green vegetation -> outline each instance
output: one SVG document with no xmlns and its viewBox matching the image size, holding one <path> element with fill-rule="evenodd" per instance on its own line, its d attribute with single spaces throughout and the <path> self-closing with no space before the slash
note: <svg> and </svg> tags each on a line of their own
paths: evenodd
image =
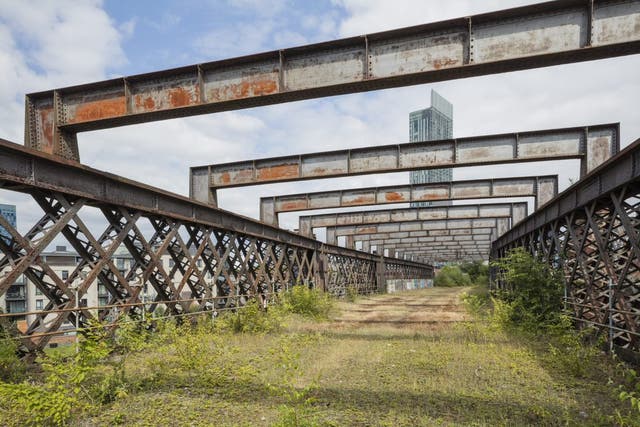
<svg viewBox="0 0 640 427">
<path fill-rule="evenodd" d="M 208 314 L 179 325 L 173 321 L 125 324 L 114 337 L 107 337 L 97 324 L 84 339 L 79 354 L 60 352 L 40 359 L 41 370 L 30 370 L 14 381 L 0 382 L 0 425 L 92 425 L 329 426 L 358 425 L 392 426 L 443 425 L 507 426 L 516 425 L 640 425 L 636 410 L 630 406 L 631 397 L 620 401 L 618 385 L 629 391 L 634 379 L 620 364 L 599 351 L 585 353 L 586 367 L 580 371 L 569 369 L 565 345 L 561 340 L 549 340 L 547 335 L 520 332 L 502 321 L 511 317 L 492 314 L 490 297 L 483 288 L 439 288 L 359 298 L 357 302 L 325 303 L 325 295 L 294 289 L 280 306 L 270 306 L 266 312 L 257 305 L 249 306 L 245 314 L 227 312 L 214 319 Z M 465 292 L 465 302 L 475 314 L 463 313 L 457 299 Z M 334 315 L 355 321 L 329 319 Z M 263 324 L 259 327 L 244 327 L 249 323 Z M 357 321 L 365 315 L 369 323 Z M 445 320 L 435 324 L 430 319 Z"/>
<path fill-rule="evenodd" d="M 443 267 L 437 274 L 434 280 L 434 285 L 441 287 L 464 286 L 470 286 L 474 285 L 479 286 L 488 286 L 488 266 L 480 262 L 467 262 L 469 263 L 455 264 L 450 264 Z"/>
</svg>

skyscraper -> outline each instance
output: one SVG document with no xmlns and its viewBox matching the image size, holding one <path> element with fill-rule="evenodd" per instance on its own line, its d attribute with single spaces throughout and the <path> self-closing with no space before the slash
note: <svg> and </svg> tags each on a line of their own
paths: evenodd
<svg viewBox="0 0 640 427">
<path fill-rule="evenodd" d="M 0 204 L 0 213 L 8 222 L 12 227 L 16 228 L 16 206 L 12 205 Z M 10 236 L 8 232 L 4 227 L 0 226 L 0 237 L 4 237 L 6 240 L 10 240 Z"/>
<path fill-rule="evenodd" d="M 453 105 L 433 90 L 431 90 L 431 107 L 426 109 L 411 112 L 409 116 L 409 141 L 412 142 L 448 139 L 452 138 L 453 118 Z M 410 172 L 410 184 L 430 183 L 448 181 L 452 180 L 452 168 L 436 169 L 414 171 Z M 413 202 L 410 206 L 419 207 L 433 205 L 433 202 Z M 437 202 L 434 204 L 449 205 L 452 202 Z"/>
</svg>

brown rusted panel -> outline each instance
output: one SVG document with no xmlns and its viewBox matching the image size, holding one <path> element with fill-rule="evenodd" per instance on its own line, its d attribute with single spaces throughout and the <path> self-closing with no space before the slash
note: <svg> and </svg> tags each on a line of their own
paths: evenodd
<svg viewBox="0 0 640 427">
<path fill-rule="evenodd" d="M 279 70 L 279 65 L 277 60 L 268 60 L 266 61 L 259 61 L 252 63 L 250 67 L 242 66 L 236 66 L 226 67 L 222 69 L 218 68 L 204 71 L 203 82 L 206 102 L 222 102 L 249 98 L 274 94 L 280 91 L 278 74 Z"/>
<path fill-rule="evenodd" d="M 53 102 L 48 100 L 33 102 L 33 111 L 32 116 L 35 126 L 35 132 L 32 132 L 36 139 L 32 143 L 32 148 L 45 152 L 52 155 L 54 151 L 54 113 Z"/>
<path fill-rule="evenodd" d="M 286 164 L 284 165 L 279 165 L 268 167 L 264 167 L 262 168 L 258 167 L 256 172 L 258 180 L 281 180 L 295 178 L 299 176 L 299 166 L 296 164 Z"/>
<path fill-rule="evenodd" d="M 176 76 L 169 79 L 157 79 L 131 84 L 132 102 L 131 109 L 133 113 L 140 113 L 179 108 L 198 105 L 200 102 L 200 89 L 195 75 L 188 74 L 183 76 Z"/>
<path fill-rule="evenodd" d="M 69 124 L 115 117 L 126 114 L 126 101 L 124 96 L 113 98 L 114 99 L 99 100 L 88 102 L 84 102 L 75 109 L 75 114 L 71 116 L 67 115 L 67 123 Z"/>
<path fill-rule="evenodd" d="M 394 202 L 409 201 L 407 197 L 403 194 L 399 192 L 390 191 L 382 194 L 383 198 L 384 196 L 384 201 L 389 202 Z"/>
<path fill-rule="evenodd" d="M 251 165 L 245 168 L 239 167 L 225 169 L 221 169 L 211 174 L 211 183 L 213 187 L 218 186 L 233 185 L 252 182 L 253 178 L 253 170 Z"/>
</svg>

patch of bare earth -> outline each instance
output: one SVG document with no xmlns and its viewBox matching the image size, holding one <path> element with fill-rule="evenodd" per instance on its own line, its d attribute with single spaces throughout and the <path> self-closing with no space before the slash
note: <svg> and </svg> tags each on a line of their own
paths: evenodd
<svg viewBox="0 0 640 427">
<path fill-rule="evenodd" d="M 460 295 L 469 288 L 434 288 L 395 294 L 389 294 L 361 297 L 354 303 L 343 303 L 340 307 L 341 311 L 340 315 L 334 318 L 334 326 L 339 328 L 351 325 L 372 325 L 390 326 L 414 330 L 422 328 L 433 329 L 433 325 L 445 325 L 450 323 L 470 320 L 469 316 L 462 305 Z"/>
</svg>

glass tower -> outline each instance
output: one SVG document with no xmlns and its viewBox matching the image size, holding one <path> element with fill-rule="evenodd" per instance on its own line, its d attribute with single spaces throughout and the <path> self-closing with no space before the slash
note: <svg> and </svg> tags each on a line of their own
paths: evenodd
<svg viewBox="0 0 640 427">
<path fill-rule="evenodd" d="M 16 228 L 16 206 L 12 205 L 0 204 L 0 215 L 2 215 L 12 227 Z M 7 230 L 0 225 L 0 237 L 5 238 L 6 241 L 9 241 L 11 238 Z"/>
<path fill-rule="evenodd" d="M 452 130 L 453 124 L 453 105 L 436 92 L 431 89 L 431 107 L 423 110 L 411 112 L 409 116 L 409 142 L 429 141 L 446 139 L 450 139 L 454 136 Z M 410 172 L 410 184 L 416 184 L 442 182 L 452 180 L 452 168 L 436 169 L 414 171 Z M 441 205 L 451 205 L 450 201 L 445 202 L 415 202 L 411 203 L 411 207 L 419 207 L 428 206 L 436 204 Z"/>
</svg>

